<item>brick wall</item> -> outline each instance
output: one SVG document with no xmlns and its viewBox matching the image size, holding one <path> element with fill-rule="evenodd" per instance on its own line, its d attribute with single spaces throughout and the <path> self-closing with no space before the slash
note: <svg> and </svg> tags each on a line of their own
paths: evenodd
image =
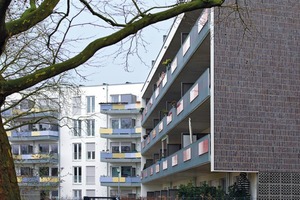
<svg viewBox="0 0 300 200">
<path fill-rule="evenodd" d="M 240 16 L 230 8 L 215 9 L 215 34 L 214 38 L 215 44 L 214 63 L 214 118 L 215 128 L 214 132 L 215 154 L 214 169 L 219 170 L 256 170 L 285 172 L 300 172 L 300 11 L 300 0 L 258 0 L 252 1 L 246 0 L 247 4 L 241 5 Z M 240 20 L 241 15 L 245 24 Z M 231 11 L 232 15 L 226 16 Z"/>
</svg>

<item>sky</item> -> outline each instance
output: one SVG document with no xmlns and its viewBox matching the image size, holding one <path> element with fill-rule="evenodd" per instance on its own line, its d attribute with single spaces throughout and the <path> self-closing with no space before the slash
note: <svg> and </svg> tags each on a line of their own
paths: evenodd
<svg viewBox="0 0 300 200">
<path fill-rule="evenodd" d="M 136 54 L 130 57 L 129 64 L 129 69 L 127 72 L 125 69 L 124 59 L 121 55 L 116 59 L 114 59 L 114 55 L 110 55 L 118 49 L 118 45 L 114 45 L 106 48 L 99 51 L 96 55 L 88 64 L 84 64 L 72 72 L 76 78 L 75 82 L 81 85 L 100 85 L 104 83 L 111 84 L 120 84 L 128 82 L 136 83 L 145 81 L 151 69 L 152 64 L 152 60 L 155 60 L 163 44 L 163 35 L 167 35 L 170 27 L 174 19 L 169 19 L 171 20 L 164 21 L 145 28 L 142 32 L 142 38 L 145 42 L 145 49 L 140 44 L 138 47 L 138 53 L 142 61 L 142 63 Z M 96 36 L 97 37 L 105 35 L 103 29 L 99 28 L 99 35 L 97 35 L 97 28 L 93 27 L 88 30 L 85 28 L 83 33 L 80 33 L 87 38 Z M 81 44 L 79 40 L 77 46 L 73 48 L 77 49 L 81 49 L 86 46 L 86 42 Z M 82 75 L 86 78 L 82 79 L 76 75 L 78 73 Z M 81 22 L 86 22 L 87 18 L 78 19 L 83 21 Z M 75 30 L 74 35 L 75 33 L 77 38 L 79 31 Z M 82 32 L 82 29 L 77 29 Z M 91 21 L 90 17 L 88 20 Z"/>
<path fill-rule="evenodd" d="M 151 69 L 152 64 L 152 60 L 155 60 L 163 44 L 163 35 L 166 35 L 168 32 L 168 28 L 171 24 L 169 21 L 155 25 L 158 29 L 151 27 L 146 28 L 143 32 L 143 39 L 147 41 L 146 49 L 140 48 L 139 50 L 139 54 L 143 62 L 136 55 L 131 57 L 129 64 L 129 69 L 127 72 L 124 68 L 125 64 L 119 64 L 123 59 L 121 58 L 114 62 L 112 56 L 103 62 L 102 58 L 99 59 L 99 62 L 101 62 L 100 66 L 94 67 L 87 66 L 84 65 L 79 68 L 81 74 L 87 75 L 87 80 L 80 81 L 81 84 L 86 85 L 97 85 L 105 83 L 112 84 L 130 82 L 144 82 L 146 79 Z M 114 51 L 114 45 L 106 51 Z M 97 66 L 97 57 L 93 61 L 93 66 L 96 64 Z M 103 50 L 105 53 L 106 49 Z"/>
</svg>

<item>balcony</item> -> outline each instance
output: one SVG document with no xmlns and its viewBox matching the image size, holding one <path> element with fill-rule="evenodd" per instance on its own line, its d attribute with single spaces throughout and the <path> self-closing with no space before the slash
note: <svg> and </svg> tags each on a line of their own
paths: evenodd
<svg viewBox="0 0 300 200">
<path fill-rule="evenodd" d="M 45 130 L 41 130 L 43 131 L 33 131 L 23 132 L 9 131 L 8 130 L 7 135 L 10 141 L 36 141 L 45 140 L 58 141 L 59 137 L 59 132 L 57 131 Z"/>
<path fill-rule="evenodd" d="M 33 164 L 42 163 L 58 163 L 58 154 L 56 153 L 52 153 L 54 154 L 29 154 L 17 155 L 13 155 L 14 162 L 17 164 L 22 164 L 29 163 Z"/>
<path fill-rule="evenodd" d="M 180 88 L 180 84 L 178 80 L 184 80 L 184 78 L 190 82 L 194 82 L 205 69 L 209 66 L 210 40 L 209 34 L 210 30 L 208 20 L 208 11 L 204 10 L 202 14 L 194 26 L 176 55 L 172 60 L 168 70 L 164 73 L 161 74 L 156 83 L 153 82 L 152 85 L 157 85 L 155 90 L 149 99 L 146 106 L 143 111 L 142 116 L 142 126 L 145 127 L 145 126 L 149 127 L 152 122 L 151 114 L 156 113 L 157 106 L 167 97 L 164 96 L 172 97 L 170 96 L 176 97 L 181 95 L 176 91 Z M 199 58 L 195 58 L 196 61 L 193 64 L 193 56 L 196 51 L 203 57 L 200 63 Z M 149 86 L 146 92 L 152 91 Z M 189 66 L 188 71 L 184 69 Z M 194 73 L 189 73 L 191 71 Z"/>
<path fill-rule="evenodd" d="M 113 153 L 101 152 L 101 158 L 100 156 L 101 162 L 116 162 L 133 163 L 138 163 L 140 162 L 141 154 L 140 152 L 132 153 Z"/>
<path fill-rule="evenodd" d="M 171 155 L 167 157 L 162 159 L 149 167 L 142 171 L 142 182 L 144 183 L 164 178 L 170 178 L 177 179 L 173 175 L 181 172 L 185 172 L 188 174 L 190 170 L 194 172 L 196 167 L 202 167 L 206 164 L 210 163 L 210 135 L 206 135 L 200 139 Z M 179 174 L 177 178 L 180 178 Z M 188 175 L 185 176 L 188 177 Z"/>
<path fill-rule="evenodd" d="M 2 113 L 4 118 L 7 117 L 19 116 L 17 117 L 20 118 L 31 118 L 48 117 L 58 117 L 59 115 L 59 110 L 58 108 L 54 108 L 50 110 L 49 108 L 39 108 L 25 109 L 21 109 L 14 108 L 7 110 Z"/>
<path fill-rule="evenodd" d="M 140 110 L 141 106 L 141 104 L 139 103 L 134 103 L 121 102 L 117 103 L 100 103 L 100 113 L 107 114 L 138 114 Z"/>
<path fill-rule="evenodd" d="M 140 187 L 141 182 L 141 178 L 139 176 L 131 177 L 115 177 L 101 176 L 100 179 L 101 186 L 112 186 L 119 187 L 117 186 L 126 187 Z"/>
<path fill-rule="evenodd" d="M 137 127 L 139 128 L 120 129 L 104 128 L 100 128 L 100 134 L 101 138 L 107 138 L 111 139 L 116 138 L 140 138 L 141 136 L 141 131 L 142 131 L 141 127 Z"/>
<path fill-rule="evenodd" d="M 141 143 L 142 147 L 142 154 L 144 154 L 157 143 L 163 138 L 177 125 L 189 116 L 192 112 L 196 114 L 195 110 L 199 110 L 196 115 L 198 120 L 197 126 L 199 130 L 208 128 L 210 123 L 206 121 L 209 120 L 209 113 L 210 105 L 208 100 L 210 96 L 209 68 L 207 69 L 180 100 L 177 102 L 176 107 L 173 107 L 168 113 L 149 134 Z"/>
<path fill-rule="evenodd" d="M 29 177 L 19 176 L 17 177 L 18 185 L 21 186 L 28 186 L 32 187 L 35 186 L 40 187 L 51 186 L 55 187 L 59 185 L 59 178 L 57 177 L 41 177 L 35 176 Z"/>
</svg>

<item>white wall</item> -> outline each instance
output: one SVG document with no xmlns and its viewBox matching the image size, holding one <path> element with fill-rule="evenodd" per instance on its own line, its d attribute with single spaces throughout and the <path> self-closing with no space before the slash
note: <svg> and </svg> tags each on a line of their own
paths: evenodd
<svg viewBox="0 0 300 200">
<path fill-rule="evenodd" d="M 140 100 L 140 91 L 143 84 L 125 84 L 121 85 L 116 85 L 85 86 L 80 87 L 80 93 L 71 95 L 73 94 L 69 90 L 69 98 L 64 98 L 63 105 L 62 115 L 73 118 L 86 119 L 95 119 L 95 136 L 93 137 L 85 135 L 85 131 L 83 131 L 81 137 L 73 136 L 72 129 L 69 128 L 73 126 L 73 120 L 65 120 L 62 124 L 66 121 L 68 126 L 61 127 L 60 132 L 60 167 L 61 171 L 60 175 L 62 180 L 60 194 L 61 198 L 73 198 L 73 190 L 82 190 L 82 197 L 86 195 L 86 191 L 93 189 L 95 190 L 95 196 L 109 196 L 108 191 L 106 186 L 100 186 L 100 175 L 109 175 L 109 164 L 100 162 L 100 152 L 104 149 L 108 149 L 107 139 L 100 138 L 99 129 L 100 127 L 109 128 L 108 124 L 109 117 L 104 114 L 100 114 L 100 102 L 110 102 L 110 95 L 115 94 L 133 94 L 137 95 L 137 100 Z M 72 113 L 72 95 L 81 96 L 81 114 L 73 116 Z M 95 185 L 86 185 L 86 166 L 95 166 Z M 82 184 L 77 184 L 73 183 L 73 166 L 82 166 Z M 73 143 L 82 143 L 82 159 L 78 161 L 73 160 Z M 95 160 L 91 161 L 87 161 L 86 144 L 91 142 L 96 144 L 95 149 Z M 86 96 L 95 96 L 95 113 L 86 113 Z M 138 140 L 137 148 L 140 150 L 140 140 Z M 135 123 L 140 126 L 140 121 L 138 118 Z M 82 125 L 83 130 L 86 129 Z"/>
</svg>

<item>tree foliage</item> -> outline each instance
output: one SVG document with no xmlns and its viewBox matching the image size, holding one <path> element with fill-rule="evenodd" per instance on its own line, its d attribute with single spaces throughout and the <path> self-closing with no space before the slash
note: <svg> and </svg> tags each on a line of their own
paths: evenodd
<svg viewBox="0 0 300 200">
<path fill-rule="evenodd" d="M 249 200 L 250 198 L 246 191 L 239 189 L 236 183 L 228 187 L 228 193 L 226 194 L 220 187 L 210 186 L 206 183 L 202 185 L 197 187 L 193 183 L 189 182 L 189 183 L 180 185 L 178 191 L 178 197 L 183 200 L 213 200 Z"/>
<path fill-rule="evenodd" d="M 52 84 L 63 83 L 67 78 L 65 73 L 69 70 L 76 68 L 89 60 L 100 50 L 123 41 L 127 38 L 132 38 L 142 29 L 153 24 L 176 16 L 182 13 L 192 11 L 198 9 L 223 5 L 224 0 L 193 0 L 188 2 L 167 4 L 148 7 L 146 2 L 142 2 L 134 0 L 121 0 L 117 2 L 104 0 L 100 1 L 86 0 L 73 1 L 67 0 L 28 0 L 22 1 L 0 0 L 0 61 L 1 65 L 0 72 L 0 106 L 3 106 L 7 97 L 15 93 L 22 93 L 23 90 L 44 87 L 48 87 Z M 0 195 L 2 199 L 12 199 L 16 200 L 20 198 L 11 150 L 4 126 L 7 122 L 0 121 Z M 86 25 L 92 26 L 104 34 L 91 38 L 87 37 L 75 38 L 70 34 L 70 30 L 83 31 Z M 70 52 L 70 47 L 83 39 L 87 39 L 86 47 L 75 52 Z M 86 22 L 78 23 L 75 21 L 83 14 L 90 14 L 84 18 Z M 27 94 L 23 93 L 23 97 L 26 98 Z"/>
</svg>

